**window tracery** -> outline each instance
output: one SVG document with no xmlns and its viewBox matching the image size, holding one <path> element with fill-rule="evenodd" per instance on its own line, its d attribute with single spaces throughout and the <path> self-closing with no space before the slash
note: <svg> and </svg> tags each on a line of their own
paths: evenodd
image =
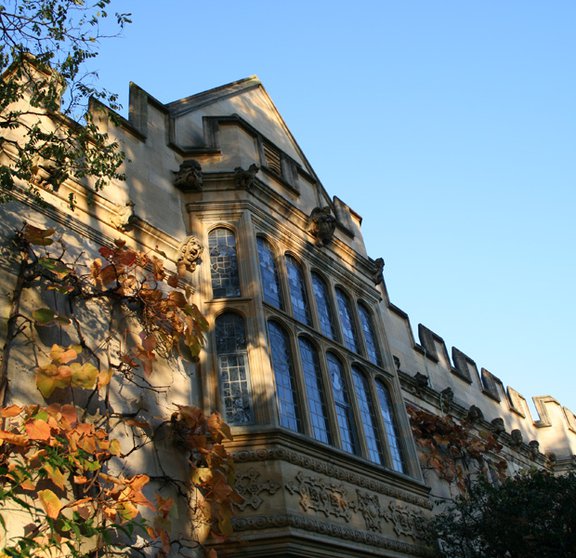
<svg viewBox="0 0 576 558">
<path fill-rule="evenodd" d="M 332 312 L 329 301 L 327 286 L 323 279 L 316 273 L 312 273 L 312 281 L 313 291 L 316 303 L 319 324 L 322 333 L 327 337 L 334 340 L 336 339 L 336 334 Z"/>
<path fill-rule="evenodd" d="M 368 358 L 373 364 L 380 365 L 381 363 L 381 358 L 377 343 L 371 314 L 361 302 L 358 306 L 358 311 L 359 319 L 363 334 Z"/>
<path fill-rule="evenodd" d="M 212 289 L 213 298 L 219 298 L 236 297 L 240 296 L 240 287 L 236 246 L 236 241 L 234 233 L 227 228 L 219 227 L 209 232 L 209 248 Z"/>
<path fill-rule="evenodd" d="M 392 460 L 392 468 L 399 472 L 405 472 L 405 464 L 403 454 L 401 449 L 396 418 L 393 411 L 391 398 L 389 389 L 382 380 L 376 380 L 376 388 L 378 396 L 380 409 L 386 432 L 388 444 Z"/>
<path fill-rule="evenodd" d="M 352 367 L 352 372 L 355 390 L 360 412 L 364 435 L 367 446 L 369 459 L 377 463 L 383 464 L 381 444 L 378 432 L 374 407 L 370 394 L 370 389 L 366 376 L 356 367 Z"/>
<path fill-rule="evenodd" d="M 342 449 L 353 454 L 357 454 L 357 437 L 354 422 L 352 408 L 348 391 L 343 374 L 343 368 L 340 362 L 333 354 L 329 353 L 327 357 L 328 368 L 331 381 L 336 413 L 340 435 Z"/>
<path fill-rule="evenodd" d="M 264 301 L 277 308 L 283 308 L 282 295 L 279 278 L 274 255 L 272 248 L 268 242 L 263 237 L 258 237 L 257 242 L 260 270 L 262 288 Z"/>
<path fill-rule="evenodd" d="M 358 338 L 355 326 L 353 320 L 350 302 L 348 296 L 340 289 L 336 289 L 336 296 L 340 320 L 344 343 L 347 348 L 356 353 L 359 353 L 359 349 Z"/>
<path fill-rule="evenodd" d="M 291 255 L 286 255 L 285 259 L 292 311 L 294 318 L 307 325 L 311 325 L 311 317 L 306 290 L 302 269 L 298 262 Z"/>
</svg>

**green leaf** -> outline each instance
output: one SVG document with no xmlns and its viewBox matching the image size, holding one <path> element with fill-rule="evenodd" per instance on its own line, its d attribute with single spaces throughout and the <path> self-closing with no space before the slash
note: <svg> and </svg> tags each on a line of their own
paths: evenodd
<svg viewBox="0 0 576 558">
<path fill-rule="evenodd" d="M 49 308 L 43 308 L 35 310 L 32 314 L 32 317 L 36 324 L 43 326 L 52 325 L 55 323 L 59 323 L 63 325 L 69 325 L 70 321 L 68 318 L 61 316 Z"/>
</svg>

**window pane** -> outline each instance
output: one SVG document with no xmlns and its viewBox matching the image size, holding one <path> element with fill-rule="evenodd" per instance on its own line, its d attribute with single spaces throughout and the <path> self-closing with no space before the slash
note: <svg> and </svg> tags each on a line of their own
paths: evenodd
<svg viewBox="0 0 576 558">
<path fill-rule="evenodd" d="M 235 236 L 231 231 L 225 228 L 213 229 L 209 234 L 209 245 L 210 263 L 213 297 L 216 298 L 240 296 L 240 291 Z"/>
<path fill-rule="evenodd" d="M 226 421 L 232 424 L 246 424 L 253 421 L 253 415 L 250 391 L 244 320 L 236 314 L 228 313 L 218 317 L 216 321 L 216 348 L 224 411 Z"/>
<path fill-rule="evenodd" d="M 320 324 L 321 331 L 327 338 L 336 339 L 334 321 L 332 317 L 330 305 L 329 306 L 328 291 L 325 283 L 318 275 L 313 273 L 312 276 L 313 291 L 318 311 L 318 317 Z"/>
<path fill-rule="evenodd" d="M 335 407 L 342 445 L 342 449 L 351 453 L 357 453 L 356 435 L 354 425 L 352 410 L 348 393 L 344 380 L 342 367 L 339 361 L 334 356 L 329 354 L 327 358 L 329 374 L 331 379 L 335 404 Z"/>
<path fill-rule="evenodd" d="M 288 338 L 284 331 L 277 325 L 273 322 L 269 322 L 268 327 L 273 370 L 275 375 L 280 422 L 282 426 L 298 432 L 302 431 L 297 403 L 292 357 L 289 346 Z"/>
<path fill-rule="evenodd" d="M 306 324 L 311 324 L 311 319 L 304 280 L 301 268 L 294 258 L 286 255 L 286 263 L 293 316 L 298 320 Z"/>
<path fill-rule="evenodd" d="M 342 328 L 343 337 L 345 346 L 352 351 L 358 353 L 358 349 L 357 334 L 353 322 L 349 300 L 347 296 L 339 289 L 336 290 L 336 295 L 340 320 Z"/>
<path fill-rule="evenodd" d="M 299 343 L 307 397 L 309 404 L 313 435 L 316 439 L 325 443 L 330 444 L 331 442 L 328 423 L 321 372 L 317 353 L 312 344 L 305 339 L 300 339 Z"/>
<path fill-rule="evenodd" d="M 283 308 L 280 285 L 277 271 L 273 252 L 268 242 L 259 236 L 257 242 L 263 293 L 264 301 L 278 308 Z"/>
<path fill-rule="evenodd" d="M 369 387 L 367 379 L 359 370 L 353 367 L 352 371 L 356 395 L 360 410 L 364 433 L 369 453 L 369 458 L 376 463 L 383 463 L 380 441 L 377 429 L 374 411 L 374 407 L 371 400 Z"/>
<path fill-rule="evenodd" d="M 370 361 L 377 365 L 381 365 L 381 360 L 375 335 L 371 316 L 368 310 L 361 304 L 358 307 L 360 322 L 364 336 L 365 344 L 367 352 L 367 355 Z"/>
<path fill-rule="evenodd" d="M 376 385 L 382 416 L 385 426 L 392 459 L 392 468 L 397 471 L 404 472 L 405 468 L 404 461 L 400 445 L 396 421 L 393 413 L 389 389 L 381 381 L 377 381 Z"/>
</svg>

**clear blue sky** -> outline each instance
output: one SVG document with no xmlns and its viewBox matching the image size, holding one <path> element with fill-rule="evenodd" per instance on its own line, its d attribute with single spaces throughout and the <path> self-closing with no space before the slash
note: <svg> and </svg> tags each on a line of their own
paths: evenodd
<svg viewBox="0 0 576 558">
<path fill-rule="evenodd" d="M 113 9 L 132 12 L 134 22 L 120 38 L 102 44 L 102 54 L 95 62 L 103 86 L 120 93 L 126 107 L 129 80 L 135 82 L 164 103 L 254 74 L 259 76 L 329 193 L 343 199 L 364 218 L 363 231 L 370 255 L 386 259 L 385 278 L 392 301 L 410 315 L 414 330 L 421 322 L 527 397 L 550 394 L 576 412 L 576 258 L 576 1 L 509 0 L 291 1 L 222 0 L 217 2 L 113 0 Z"/>
</svg>

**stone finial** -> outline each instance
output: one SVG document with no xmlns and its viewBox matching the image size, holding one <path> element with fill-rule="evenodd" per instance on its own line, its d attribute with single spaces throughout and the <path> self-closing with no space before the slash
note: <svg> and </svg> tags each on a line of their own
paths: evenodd
<svg viewBox="0 0 576 558">
<path fill-rule="evenodd" d="M 469 408 L 467 416 L 468 420 L 474 423 L 479 421 L 483 419 L 483 414 L 480 408 L 475 405 L 471 405 Z"/>
<path fill-rule="evenodd" d="M 110 224 L 119 231 L 126 232 L 131 230 L 136 216 L 134 212 L 135 203 L 130 201 L 123 206 L 119 205 L 115 207 L 115 211 L 109 215 Z"/>
<path fill-rule="evenodd" d="M 201 261 L 200 256 L 203 251 L 203 247 L 197 237 L 193 236 L 189 236 L 182 244 L 179 250 L 179 256 L 177 262 L 179 272 L 185 271 L 194 272 L 197 266 Z"/>
<path fill-rule="evenodd" d="M 385 263 L 383 258 L 379 257 L 374 261 L 375 267 L 374 274 L 373 272 L 372 278 L 375 285 L 377 285 L 383 282 L 383 271 Z"/>
<path fill-rule="evenodd" d="M 498 436 L 504 432 L 505 430 L 505 426 L 504 421 L 502 418 L 498 417 L 499 418 L 494 418 L 491 422 L 492 428 L 495 435 Z"/>
<path fill-rule="evenodd" d="M 195 160 L 191 159 L 182 162 L 179 169 L 175 174 L 174 185 L 178 188 L 186 191 L 190 190 L 197 191 L 201 190 L 203 185 L 203 179 L 201 167 L 199 163 Z"/>
<path fill-rule="evenodd" d="M 515 429 L 511 431 L 512 445 L 516 446 L 520 446 L 523 442 L 523 439 L 521 431 L 519 429 Z"/>
<path fill-rule="evenodd" d="M 323 207 L 317 207 L 313 209 L 309 217 L 309 230 L 316 238 L 320 244 L 325 245 L 329 243 L 333 238 L 336 226 L 336 220 L 328 206 Z"/>
<path fill-rule="evenodd" d="M 241 189 L 250 190 L 254 183 L 256 175 L 259 171 L 259 167 L 253 163 L 246 171 L 241 167 L 237 167 L 234 169 L 236 186 Z"/>
</svg>

